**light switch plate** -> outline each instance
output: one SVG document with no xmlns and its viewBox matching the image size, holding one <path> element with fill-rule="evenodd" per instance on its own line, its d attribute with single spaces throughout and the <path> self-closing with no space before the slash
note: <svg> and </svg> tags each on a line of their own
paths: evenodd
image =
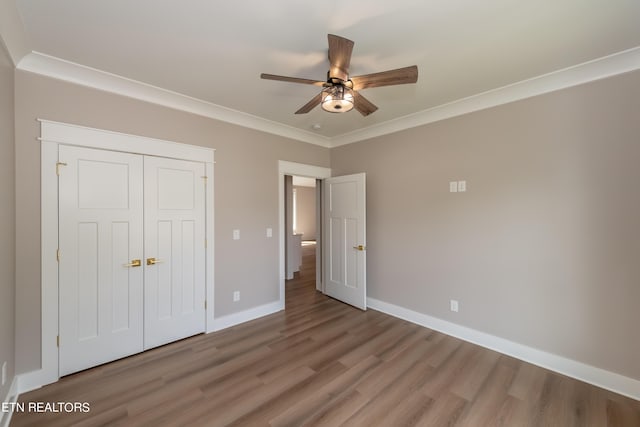
<svg viewBox="0 0 640 427">
<path fill-rule="evenodd" d="M 273 232 L 272 228 L 267 228 L 266 231 L 266 237 L 270 237 L 269 238 L 273 236 Z"/>
<path fill-rule="evenodd" d="M 233 240 L 239 240 L 240 238 L 240 230 L 238 229 L 234 229 L 233 232 Z"/>
<path fill-rule="evenodd" d="M 457 181 L 453 181 L 448 184 L 450 185 L 449 190 L 451 192 L 458 192 L 458 183 Z"/>
</svg>

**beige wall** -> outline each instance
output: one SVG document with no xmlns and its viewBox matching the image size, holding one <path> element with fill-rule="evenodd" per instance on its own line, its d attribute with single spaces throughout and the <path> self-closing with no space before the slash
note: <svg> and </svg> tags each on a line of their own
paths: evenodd
<svg viewBox="0 0 640 427">
<path fill-rule="evenodd" d="M 303 234 L 302 239 L 305 240 L 316 240 L 316 189 L 312 187 L 294 186 L 296 190 L 297 208 L 296 222 L 297 224 L 296 233 Z"/>
<path fill-rule="evenodd" d="M 278 238 L 278 159 L 328 167 L 330 150 L 190 114 L 24 72 L 16 71 L 16 120 L 17 254 L 16 337 L 18 372 L 25 372 L 39 368 L 40 344 L 40 165 L 39 127 L 36 118 L 40 118 L 216 148 L 215 180 L 215 313 L 217 317 L 279 300 Z M 241 241 L 232 241 L 232 231 L 235 227 L 241 230 Z M 233 290 L 241 291 L 242 301 L 232 303 Z M 274 229 L 273 238 L 265 238 L 267 226 Z"/>
<path fill-rule="evenodd" d="M 14 143 L 14 72 L 13 65 L 0 39 L 0 186 L 0 309 L 0 369 L 3 362 L 7 362 L 7 382 L 4 386 L 0 385 L 0 402 L 4 401 L 14 375 L 14 353 L 15 347 L 14 332 L 15 328 L 14 319 L 15 284 L 15 234 L 14 230 L 15 218 Z"/>
<path fill-rule="evenodd" d="M 640 177 L 640 120 L 640 71 L 358 143 L 328 150 L 131 99 L 19 71 L 15 75 L 16 140 L 15 153 L 16 223 L 16 371 L 25 372 L 38 368 L 40 353 L 40 263 L 40 210 L 38 117 L 216 148 L 215 190 L 216 216 L 216 317 L 275 301 L 278 297 L 278 159 L 332 167 L 334 175 L 367 172 L 368 242 L 368 288 L 371 297 L 451 321 L 640 380 L 640 344 L 636 331 L 640 316 L 636 306 L 640 298 L 640 191 L 636 190 Z M 2 316 L 0 357 L 13 358 L 11 330 L 3 321 L 12 322 L 12 307 L 3 303 L 13 300 L 13 174 L 11 134 L 11 103 L 3 93 L 11 93 L 13 71 L 3 60 L 0 73 L 3 152 L 0 183 L 3 187 L 0 221 L 2 260 Z M 467 180 L 468 193 L 448 193 L 448 181 Z M 450 297 L 461 301 L 459 314 L 447 311 Z M 232 241 L 231 230 L 241 228 L 241 241 Z M 241 290 L 242 300 L 232 304 L 232 291 Z M 266 227 L 274 228 L 274 238 L 265 238 Z"/>
<path fill-rule="evenodd" d="M 640 72 L 635 72 L 331 150 L 331 165 L 334 175 L 367 172 L 368 296 L 631 377 L 640 380 L 640 309 Z M 467 180 L 467 193 L 449 193 L 449 182 Z M 459 299 L 460 313 L 449 312 L 449 299 Z"/>
</svg>

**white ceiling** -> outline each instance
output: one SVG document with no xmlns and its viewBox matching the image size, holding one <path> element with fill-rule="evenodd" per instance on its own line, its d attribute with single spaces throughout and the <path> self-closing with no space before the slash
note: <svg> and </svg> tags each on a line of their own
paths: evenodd
<svg viewBox="0 0 640 427">
<path fill-rule="evenodd" d="M 483 0 L 353 0 L 310 2 L 295 0 L 246 1 L 169 0 L 15 0 L 30 50 L 155 86 L 259 118 L 268 125 L 317 135 L 327 140 L 386 125 L 453 102 L 640 46 L 640 0 Z M 366 118 L 354 110 L 343 114 L 329 114 L 316 107 L 309 115 L 292 114 L 318 92 L 317 87 L 259 79 L 262 72 L 320 80 L 327 78 L 327 32 L 354 40 L 351 76 L 415 65 L 419 67 L 418 84 L 366 89 L 362 93 L 380 109 Z"/>
</svg>

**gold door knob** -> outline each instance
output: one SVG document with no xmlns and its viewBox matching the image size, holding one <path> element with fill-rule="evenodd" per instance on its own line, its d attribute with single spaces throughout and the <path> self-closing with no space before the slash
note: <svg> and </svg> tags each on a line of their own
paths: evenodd
<svg viewBox="0 0 640 427">
<path fill-rule="evenodd" d="M 146 260 L 146 264 L 150 266 L 153 265 L 164 262 L 162 261 L 157 259 L 152 257 L 153 258 L 149 258 Z"/>
<path fill-rule="evenodd" d="M 130 262 L 130 263 L 122 265 L 125 267 L 140 267 L 141 265 L 141 260 L 139 259 L 135 259 Z"/>
<path fill-rule="evenodd" d="M 357 245 L 359 246 L 354 246 L 353 249 L 355 249 L 359 251 L 363 251 L 365 250 L 365 246 L 361 245 Z"/>
</svg>

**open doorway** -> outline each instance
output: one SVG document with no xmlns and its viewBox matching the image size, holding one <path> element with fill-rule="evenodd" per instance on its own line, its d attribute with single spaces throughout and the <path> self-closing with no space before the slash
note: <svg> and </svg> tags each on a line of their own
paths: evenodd
<svg viewBox="0 0 640 427">
<path fill-rule="evenodd" d="M 315 293 L 319 265 L 316 261 L 320 254 L 320 214 L 319 209 L 320 193 L 320 182 L 314 178 L 295 175 L 286 175 L 284 178 L 285 192 L 285 269 L 286 273 L 285 292 L 287 302 L 297 298 L 301 295 Z"/>
<path fill-rule="evenodd" d="M 328 168 L 280 160 L 278 164 L 279 173 L 278 176 L 279 198 L 279 224 L 280 258 L 280 303 L 283 309 L 285 308 L 285 284 L 287 276 L 287 270 L 286 266 L 287 254 L 286 248 L 288 239 L 288 231 L 293 232 L 293 226 L 292 221 L 288 227 L 285 214 L 289 206 L 291 210 L 288 217 L 292 220 L 292 197 L 289 198 L 290 202 L 288 205 L 285 195 L 289 193 L 293 188 L 293 182 L 292 177 L 297 176 L 309 178 L 316 180 L 316 243 L 315 247 L 316 259 L 314 269 L 316 273 L 315 278 L 315 289 L 322 292 L 323 288 L 322 265 L 321 258 L 322 246 L 321 213 L 320 204 L 321 199 L 320 195 L 321 189 L 319 184 L 325 179 L 331 177 L 331 170 Z M 302 238 L 300 255 L 301 259 L 300 265 L 302 265 Z M 312 285 L 314 281 L 311 276 Z"/>
</svg>

